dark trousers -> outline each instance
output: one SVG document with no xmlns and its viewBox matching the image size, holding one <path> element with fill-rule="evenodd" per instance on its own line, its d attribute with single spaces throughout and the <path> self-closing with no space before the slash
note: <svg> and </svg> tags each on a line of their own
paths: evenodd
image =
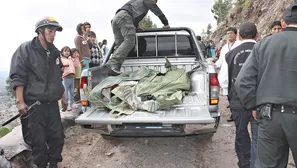
<svg viewBox="0 0 297 168">
<path fill-rule="evenodd" d="M 259 120 L 258 140 L 258 144 L 257 153 L 258 154 L 256 162 L 256 168 L 286 168 L 288 163 L 289 149 L 290 148 L 292 152 L 295 163 L 297 163 L 297 114 L 282 113 L 278 111 L 272 111 L 272 120 L 264 119 Z"/>
<path fill-rule="evenodd" d="M 64 133 L 58 106 L 58 101 L 54 101 L 52 102 L 42 102 L 41 105 L 30 111 L 34 113 L 27 118 L 21 120 L 24 140 L 27 144 L 31 146 L 32 152 L 32 159 L 35 165 L 44 166 L 49 162 L 54 164 L 62 161 L 62 155 L 61 155 L 64 143 Z M 28 106 L 34 102 L 27 102 Z"/>
<path fill-rule="evenodd" d="M 239 160 L 238 165 L 241 168 L 254 168 L 256 157 L 257 137 L 257 122 L 253 119 L 251 110 L 241 109 L 232 109 L 231 111 L 235 124 L 236 128 L 235 147 L 236 152 Z M 251 139 L 248 130 L 248 124 L 251 123 L 252 141 Z"/>
</svg>

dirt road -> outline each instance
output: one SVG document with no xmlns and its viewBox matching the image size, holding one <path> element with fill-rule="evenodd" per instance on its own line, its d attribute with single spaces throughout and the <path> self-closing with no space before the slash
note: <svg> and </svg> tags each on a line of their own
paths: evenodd
<svg viewBox="0 0 297 168">
<path fill-rule="evenodd" d="M 218 130 L 213 137 L 202 135 L 200 136 L 163 138 L 121 138 L 115 137 L 106 140 L 93 130 L 85 130 L 78 126 L 72 127 L 66 131 L 66 135 L 65 144 L 63 152 L 63 161 L 59 166 L 59 168 L 237 168 L 237 159 L 234 148 L 234 142 L 235 128 L 233 123 L 227 123 L 226 120 L 230 113 L 226 107 L 227 105 L 225 98 L 221 98 L 220 106 L 222 119 Z M 21 168 L 28 167 L 21 164 L 14 164 L 12 168 Z M 292 168 L 295 167 L 292 160 L 292 156 L 291 155 L 288 168 Z M 22 162 L 15 161 L 15 163 L 21 163 Z"/>
<path fill-rule="evenodd" d="M 227 123 L 226 120 L 230 114 L 229 110 L 226 108 L 227 104 L 226 99 L 221 97 L 220 107 L 222 119 L 218 131 L 211 137 L 203 135 L 187 137 L 157 138 L 121 138 L 115 137 L 106 140 L 94 131 L 90 130 L 87 131 L 78 126 L 74 127 L 67 131 L 66 136 L 66 140 L 63 153 L 64 160 L 60 167 L 63 168 L 237 168 L 237 157 L 234 149 L 235 129 L 234 123 Z M 288 167 L 291 168 L 295 167 L 291 154 Z"/>
<path fill-rule="evenodd" d="M 100 135 L 93 131 L 86 131 L 79 127 L 74 127 L 66 133 L 67 137 L 63 153 L 64 161 L 60 166 L 66 168 L 151 168 L 219 168 L 217 167 L 229 168 L 236 167 L 237 159 L 234 150 L 234 132 L 235 128 L 233 123 L 226 123 L 226 119 L 229 115 L 229 112 L 226 108 L 226 100 L 222 99 L 220 106 L 222 113 L 222 118 L 220 126 L 217 133 L 212 137 L 202 135 L 202 136 L 162 138 L 112 138 L 108 140 L 103 139 Z"/>
</svg>

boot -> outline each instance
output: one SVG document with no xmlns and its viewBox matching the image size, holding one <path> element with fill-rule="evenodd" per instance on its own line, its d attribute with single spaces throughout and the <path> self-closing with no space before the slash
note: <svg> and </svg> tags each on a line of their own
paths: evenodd
<svg viewBox="0 0 297 168">
<path fill-rule="evenodd" d="M 47 166 L 37 165 L 33 165 L 32 168 L 47 168 Z"/>
<path fill-rule="evenodd" d="M 48 168 L 58 168 L 57 163 L 50 163 Z"/>
<path fill-rule="evenodd" d="M 90 69 L 90 71 L 92 74 L 92 87 L 94 87 L 98 84 L 105 79 L 110 76 L 116 76 L 120 74 L 120 72 L 116 70 L 113 70 L 110 66 L 105 64 L 105 65 L 97 67 Z"/>
<path fill-rule="evenodd" d="M 230 116 L 227 120 L 227 122 L 233 122 L 234 120 L 232 115 L 230 115 Z"/>
</svg>

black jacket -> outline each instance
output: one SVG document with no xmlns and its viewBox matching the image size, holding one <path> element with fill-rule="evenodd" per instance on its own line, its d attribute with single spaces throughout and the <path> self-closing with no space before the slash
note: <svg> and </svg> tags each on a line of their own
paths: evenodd
<svg viewBox="0 0 297 168">
<path fill-rule="evenodd" d="M 225 57 L 226 57 L 226 61 L 228 65 L 228 96 L 230 107 L 230 109 L 240 109 L 244 108 L 236 92 L 234 84 L 240 71 L 246 60 L 249 56 L 256 42 L 253 40 L 245 40 L 238 46 L 232 50 L 227 53 Z"/>
<path fill-rule="evenodd" d="M 237 93 L 243 104 L 247 108 L 253 108 L 263 104 L 267 104 L 267 103 L 297 106 L 297 52 L 297 28 L 286 28 L 281 32 L 263 39 L 255 45 L 253 50 L 238 76 L 235 85 Z"/>
<path fill-rule="evenodd" d="M 62 76 L 60 60 L 60 52 L 55 46 L 51 46 L 49 50 L 49 55 L 47 52 L 41 45 L 37 36 L 32 41 L 26 42 L 20 45 L 13 55 L 11 62 L 10 73 L 10 77 L 12 80 L 11 85 L 15 90 L 17 86 L 24 86 L 24 101 L 50 101 L 59 100 L 62 96 L 64 92 L 64 88 L 62 84 Z"/>
<path fill-rule="evenodd" d="M 206 47 L 204 43 L 200 41 L 198 41 L 198 45 L 199 45 L 205 58 L 208 58 L 207 51 Z"/>
<path fill-rule="evenodd" d="M 148 11 L 149 10 L 159 17 L 159 18 L 164 25 L 168 25 L 168 21 L 164 14 L 153 0 L 130 0 L 121 8 L 116 12 L 119 12 L 120 10 L 124 10 L 128 12 L 133 18 L 134 26 L 137 27 L 138 27 L 139 22 L 147 15 Z"/>
</svg>

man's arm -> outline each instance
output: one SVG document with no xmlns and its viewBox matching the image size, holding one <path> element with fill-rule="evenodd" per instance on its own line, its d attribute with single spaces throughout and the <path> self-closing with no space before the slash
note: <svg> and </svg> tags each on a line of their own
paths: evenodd
<svg viewBox="0 0 297 168">
<path fill-rule="evenodd" d="M 221 68 L 218 75 L 218 79 L 220 86 L 222 89 L 222 90 L 221 94 L 224 95 L 228 95 L 228 87 L 229 83 L 228 66 L 227 62 L 224 59 L 223 62 L 221 66 Z"/>
<path fill-rule="evenodd" d="M 221 53 L 219 58 L 215 63 L 217 69 L 220 69 L 226 57 L 227 52 L 226 51 L 226 45 L 229 45 L 227 44 L 223 46 L 221 50 Z"/>
<path fill-rule="evenodd" d="M 215 63 L 217 69 L 220 69 L 222 65 L 225 58 L 225 54 L 221 54 L 219 58 Z"/>
<path fill-rule="evenodd" d="M 20 46 L 16 51 L 12 57 L 11 61 L 10 70 L 10 75 L 9 75 L 11 79 L 11 86 L 15 91 L 17 86 L 25 86 L 27 85 L 28 77 L 28 67 L 27 69 L 28 64 L 26 62 L 26 53 L 23 53 L 22 49 Z"/>
<path fill-rule="evenodd" d="M 17 103 L 16 101 L 17 105 L 18 111 L 21 116 L 25 116 L 27 113 L 28 107 L 25 103 L 23 94 L 24 92 L 24 86 L 17 86 L 16 89 L 16 95 Z"/>
<path fill-rule="evenodd" d="M 16 89 L 16 98 L 17 104 L 22 103 L 24 103 L 24 95 L 23 97 L 24 90 L 24 86 L 17 86 Z"/>
<path fill-rule="evenodd" d="M 255 109 L 256 107 L 256 99 L 257 87 L 258 67 L 259 62 L 258 64 L 259 53 L 258 51 L 259 43 L 255 45 L 253 50 L 252 51 L 238 75 L 237 79 L 235 83 L 235 87 L 237 94 L 245 108 L 250 109 Z"/>
<path fill-rule="evenodd" d="M 144 0 L 144 2 L 145 6 L 157 16 L 158 16 L 161 21 L 164 25 L 165 26 L 169 26 L 168 21 L 166 17 L 157 5 L 155 1 L 156 0 Z"/>
<path fill-rule="evenodd" d="M 14 54 L 11 60 L 10 74 L 11 82 L 11 86 L 15 91 L 16 89 L 16 98 L 18 110 L 21 116 L 23 116 L 27 114 L 27 105 L 25 104 L 24 97 L 24 88 L 27 84 L 28 78 L 28 70 L 26 61 L 25 56 L 26 53 L 22 53 L 22 50 L 20 46 Z"/>
</svg>

